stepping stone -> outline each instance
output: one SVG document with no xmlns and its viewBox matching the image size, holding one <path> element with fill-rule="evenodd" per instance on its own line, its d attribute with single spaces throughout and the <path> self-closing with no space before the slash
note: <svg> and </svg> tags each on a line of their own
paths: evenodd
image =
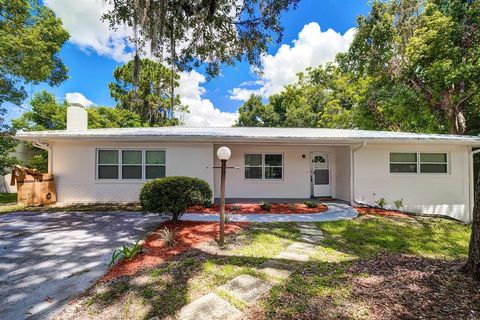
<svg viewBox="0 0 480 320">
<path fill-rule="evenodd" d="M 308 235 L 323 236 L 323 232 L 319 229 L 300 229 L 300 234 L 303 235 Z"/>
<path fill-rule="evenodd" d="M 291 268 L 292 267 L 287 264 L 271 260 L 269 260 L 261 265 L 259 271 L 264 273 L 269 276 L 274 278 L 285 279 L 292 273 Z"/>
<path fill-rule="evenodd" d="M 318 248 L 316 245 L 308 243 L 302 242 L 294 242 L 294 243 L 290 245 L 287 249 L 287 251 L 296 251 L 300 253 L 306 254 L 310 254 L 314 253 L 317 249 Z"/>
<path fill-rule="evenodd" d="M 302 235 L 299 239 L 301 241 L 311 244 L 316 244 L 320 243 L 323 239 L 323 236 L 306 235 Z"/>
<path fill-rule="evenodd" d="M 179 312 L 178 319 L 183 320 L 199 320 L 197 319 L 208 320 L 218 319 L 227 320 L 232 320 L 241 319 L 242 314 L 241 311 L 236 308 L 226 301 L 222 299 L 214 293 L 210 293 L 198 299 L 183 307 Z"/>
<path fill-rule="evenodd" d="M 299 253 L 294 251 L 288 251 L 288 250 L 282 252 L 274 258 L 281 259 L 290 260 L 295 261 L 304 262 L 309 260 L 309 256 L 304 254 Z"/>
<path fill-rule="evenodd" d="M 231 280 L 224 285 L 219 287 L 220 290 L 224 290 L 235 298 L 244 302 L 248 304 L 251 304 L 258 300 L 260 297 L 271 289 L 272 285 L 265 282 L 255 277 L 243 274 Z"/>
<path fill-rule="evenodd" d="M 316 225 L 312 223 L 297 223 L 298 227 L 302 229 L 317 229 Z"/>
</svg>

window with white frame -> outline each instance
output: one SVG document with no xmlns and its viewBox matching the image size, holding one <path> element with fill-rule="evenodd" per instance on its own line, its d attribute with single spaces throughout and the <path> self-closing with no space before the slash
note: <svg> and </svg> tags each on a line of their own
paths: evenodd
<svg viewBox="0 0 480 320">
<path fill-rule="evenodd" d="M 252 180 L 279 180 L 283 179 L 283 154 L 245 154 L 245 179 Z"/>
<path fill-rule="evenodd" d="M 448 173 L 448 153 L 419 153 L 411 152 L 409 153 L 390 153 L 390 173 L 412 173 L 416 174 L 421 173 L 441 173 L 445 174 Z"/>
<path fill-rule="evenodd" d="M 165 169 L 166 165 L 165 160 L 165 150 L 133 149 L 99 149 L 97 152 L 97 178 L 100 180 L 134 180 L 153 179 L 163 177 L 165 177 Z"/>
</svg>

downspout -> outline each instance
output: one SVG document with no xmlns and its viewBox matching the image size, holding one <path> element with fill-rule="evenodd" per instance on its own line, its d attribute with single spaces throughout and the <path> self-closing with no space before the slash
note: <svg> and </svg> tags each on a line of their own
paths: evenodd
<svg viewBox="0 0 480 320">
<path fill-rule="evenodd" d="M 473 215 L 473 210 L 475 199 L 475 187 L 474 183 L 475 179 L 474 172 L 474 165 L 473 167 L 474 159 L 474 155 L 478 153 L 480 153 L 480 148 L 478 149 L 469 151 L 469 197 L 470 201 L 469 208 L 469 220 L 472 221 Z"/>
<path fill-rule="evenodd" d="M 355 174 L 355 166 L 354 164 L 355 152 L 363 148 L 367 145 L 367 142 L 365 141 L 364 140 L 361 144 L 353 148 L 351 147 L 351 202 L 350 200 L 351 205 L 355 205 L 354 192 L 354 188 L 355 178 L 354 180 Z"/>
<path fill-rule="evenodd" d="M 48 173 L 52 173 L 53 171 L 53 150 L 50 145 L 49 143 L 44 143 L 37 140 L 38 141 L 34 141 L 33 144 L 34 146 L 43 150 L 46 150 L 48 153 Z"/>
</svg>

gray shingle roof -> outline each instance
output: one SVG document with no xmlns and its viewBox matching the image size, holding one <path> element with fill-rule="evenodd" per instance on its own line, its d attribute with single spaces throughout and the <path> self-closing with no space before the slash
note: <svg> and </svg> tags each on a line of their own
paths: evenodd
<svg viewBox="0 0 480 320">
<path fill-rule="evenodd" d="M 42 141 L 79 139 L 94 140 L 169 140 L 174 141 L 178 140 L 207 141 L 259 141 L 310 142 L 325 141 L 350 143 L 366 141 L 379 141 L 404 142 L 409 141 L 440 142 L 470 145 L 480 145 L 480 136 L 469 136 L 442 134 L 424 134 L 399 132 L 346 129 L 306 128 L 263 128 L 241 127 L 191 127 L 179 126 L 177 127 L 133 128 L 93 129 L 78 131 L 68 131 L 64 130 L 54 131 L 17 132 L 16 139 L 31 141 L 38 140 Z"/>
</svg>

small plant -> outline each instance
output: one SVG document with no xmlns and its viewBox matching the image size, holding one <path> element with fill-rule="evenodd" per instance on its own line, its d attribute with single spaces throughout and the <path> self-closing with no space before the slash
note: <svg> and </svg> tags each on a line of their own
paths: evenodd
<svg viewBox="0 0 480 320">
<path fill-rule="evenodd" d="M 381 209 L 385 208 L 385 207 L 387 203 L 385 199 L 386 198 L 381 198 L 374 203 L 376 203 L 378 207 L 383 208 Z"/>
<path fill-rule="evenodd" d="M 224 223 L 227 224 L 231 222 L 230 217 L 230 215 L 229 214 L 225 214 L 224 219 Z"/>
<path fill-rule="evenodd" d="M 160 231 L 160 236 L 161 238 L 164 242 L 167 247 L 171 247 L 175 246 L 177 242 L 175 238 L 175 233 L 176 229 L 173 229 L 173 230 L 166 227 Z"/>
<path fill-rule="evenodd" d="M 309 208 L 315 208 L 319 205 L 315 202 L 310 200 L 308 200 L 303 203 Z"/>
<path fill-rule="evenodd" d="M 260 204 L 261 209 L 265 211 L 270 211 L 271 209 L 271 204 L 267 202 L 263 201 L 261 201 Z"/>
<path fill-rule="evenodd" d="M 292 203 L 290 204 L 289 205 L 289 209 L 293 211 L 297 209 L 297 208 L 296 204 Z"/>
<path fill-rule="evenodd" d="M 239 211 L 241 209 L 240 206 L 236 205 L 232 205 L 230 208 L 230 211 Z"/>
<path fill-rule="evenodd" d="M 142 248 L 142 246 L 138 244 L 140 240 L 134 244 L 130 247 L 123 245 L 122 249 L 118 249 L 113 252 L 112 256 L 111 261 L 108 266 L 109 269 L 112 265 L 113 265 L 118 261 L 124 258 L 126 258 L 130 260 L 134 258 L 137 254 L 141 252 Z"/>
<path fill-rule="evenodd" d="M 403 202 L 403 198 L 399 200 L 396 200 L 395 199 L 394 204 L 397 210 L 401 210 L 404 206 Z"/>
</svg>

